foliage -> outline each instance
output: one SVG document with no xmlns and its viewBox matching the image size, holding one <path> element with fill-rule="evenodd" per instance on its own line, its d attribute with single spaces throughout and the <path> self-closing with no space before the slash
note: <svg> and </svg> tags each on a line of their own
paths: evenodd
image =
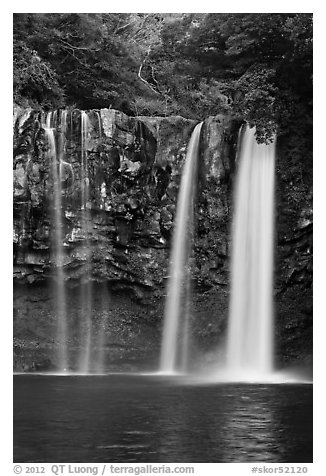
<svg viewBox="0 0 326 476">
<path fill-rule="evenodd" d="M 141 93 L 144 88 L 141 83 L 137 89 L 133 84 L 137 84 L 136 67 L 133 59 L 123 39 L 124 31 L 120 31 L 120 24 L 125 18 L 124 14 L 113 15 L 107 14 L 16 14 L 14 18 L 14 44 L 25 44 L 27 49 L 35 50 L 43 62 L 49 63 L 56 73 L 59 83 L 67 98 L 67 102 L 82 108 L 110 107 L 124 108 L 129 98 L 133 96 L 136 92 Z M 52 107 L 59 106 L 53 96 Z M 15 70 L 20 70 L 20 64 L 16 63 Z M 40 98 L 41 104 L 44 98 Z"/>
<path fill-rule="evenodd" d="M 58 82 L 58 78 L 56 72 L 52 69 L 51 65 L 44 61 L 37 55 L 36 51 L 27 47 L 25 43 L 19 41 L 14 43 L 14 73 L 13 77 L 14 95 L 14 102 L 22 103 L 23 98 L 30 99 L 32 103 L 36 105 L 40 104 L 44 106 L 50 105 L 54 100 L 58 106 L 63 106 L 64 102 L 64 93 Z"/>
<path fill-rule="evenodd" d="M 283 134 L 295 117 L 296 105 L 300 104 L 305 116 L 311 116 L 312 86 L 312 16 L 308 14 L 192 14 L 167 26 L 162 33 L 163 45 L 162 50 L 176 60 L 172 71 L 166 79 L 166 83 L 178 81 L 179 63 L 192 79 L 189 91 L 189 102 L 195 103 L 198 90 L 203 92 L 202 85 L 214 80 L 219 86 L 219 92 L 228 98 L 228 103 L 214 104 L 215 108 L 231 108 L 233 112 L 257 127 L 258 141 L 269 141 L 277 129 Z M 197 113 L 201 116 L 203 111 L 197 109 Z M 196 104 L 192 104 L 192 108 L 196 111 Z"/>
<path fill-rule="evenodd" d="M 85 109 L 104 107 L 118 108 L 129 114 L 151 114 L 158 115 L 179 114 L 199 120 L 211 114 L 229 112 L 256 126 L 258 141 L 269 141 L 277 129 L 278 134 L 287 134 L 299 115 L 310 127 L 312 119 L 312 14 L 249 13 L 237 14 L 147 14 L 143 13 L 99 14 L 64 13 L 60 14 L 14 14 L 14 96 L 17 101 L 30 100 L 47 107 L 59 107 L 64 103 Z"/>
</svg>

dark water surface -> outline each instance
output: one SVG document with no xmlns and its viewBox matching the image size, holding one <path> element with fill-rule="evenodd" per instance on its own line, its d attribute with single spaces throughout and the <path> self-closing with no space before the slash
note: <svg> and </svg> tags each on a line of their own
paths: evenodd
<svg viewBox="0 0 326 476">
<path fill-rule="evenodd" d="M 121 375 L 93 376 L 63 376 L 17 375 L 14 379 L 14 462 L 203 462 L 288 462 L 293 463 L 312 462 L 312 386 L 301 384 L 272 385 L 222 384 L 198 385 L 160 377 Z"/>
</svg>

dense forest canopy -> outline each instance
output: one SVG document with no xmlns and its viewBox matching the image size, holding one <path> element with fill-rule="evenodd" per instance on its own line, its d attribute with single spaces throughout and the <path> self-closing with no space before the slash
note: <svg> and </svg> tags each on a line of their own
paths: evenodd
<svg viewBox="0 0 326 476">
<path fill-rule="evenodd" d="M 270 14 L 266 13 L 228 14 L 209 13 L 203 14 L 113 13 L 14 14 L 14 101 L 21 105 L 45 108 L 74 107 L 85 109 L 110 107 L 119 109 L 131 115 L 168 115 L 177 114 L 200 120 L 207 116 L 228 111 L 256 126 L 259 140 L 268 140 L 277 129 L 279 134 L 288 134 L 297 127 L 306 136 L 311 136 L 312 114 L 312 14 Z"/>
</svg>

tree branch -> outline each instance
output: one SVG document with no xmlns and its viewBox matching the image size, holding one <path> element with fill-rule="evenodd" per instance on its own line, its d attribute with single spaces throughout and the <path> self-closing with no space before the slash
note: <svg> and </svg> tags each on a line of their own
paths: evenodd
<svg viewBox="0 0 326 476">
<path fill-rule="evenodd" d="M 60 38 L 60 42 L 67 48 L 68 46 L 71 50 L 75 51 L 73 50 L 93 51 L 96 52 L 101 50 L 99 48 L 97 49 L 90 47 L 80 47 L 72 45 L 66 41 Z"/>
<path fill-rule="evenodd" d="M 138 78 L 152 90 L 155 94 L 159 94 L 160 95 L 161 93 L 155 89 L 152 85 L 141 76 L 142 69 L 150 53 L 151 49 L 150 47 L 149 47 L 145 57 L 139 68 L 138 73 Z"/>
</svg>

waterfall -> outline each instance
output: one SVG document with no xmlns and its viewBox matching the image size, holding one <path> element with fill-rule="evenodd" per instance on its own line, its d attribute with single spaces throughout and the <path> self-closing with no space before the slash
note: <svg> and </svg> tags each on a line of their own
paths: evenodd
<svg viewBox="0 0 326 476">
<path fill-rule="evenodd" d="M 273 369 L 273 305 L 272 301 L 273 279 L 274 205 L 275 140 L 272 144 L 257 144 L 255 137 L 255 129 L 246 126 L 243 130 L 239 158 L 239 168 L 235 193 L 235 212 L 233 222 L 231 272 L 231 293 L 227 342 L 227 371 L 231 378 L 238 379 L 269 375 Z"/>
<path fill-rule="evenodd" d="M 182 175 L 178 198 L 172 245 L 172 255 L 168 279 L 161 352 L 160 371 L 166 373 L 172 373 L 181 370 L 185 371 L 188 364 L 189 336 L 189 321 L 190 295 L 189 291 L 190 283 L 189 260 L 192 246 L 192 233 L 195 184 L 201 127 L 203 123 L 199 123 L 194 129 L 188 145 L 184 168 Z"/>
<path fill-rule="evenodd" d="M 52 168 L 53 192 L 52 215 L 52 222 L 54 226 L 54 232 L 52 235 L 52 246 L 56 268 L 56 287 L 55 291 L 56 297 L 57 323 L 57 338 L 59 346 L 58 355 L 58 366 L 60 371 L 66 371 L 68 366 L 67 345 L 67 318 L 66 301 L 65 284 L 64 265 L 63 242 L 62 203 L 61 167 L 63 144 L 64 140 L 61 136 L 66 133 L 65 110 L 61 117 L 61 131 L 59 141 L 58 150 L 57 152 L 55 132 L 57 121 L 57 115 L 50 111 L 46 117 L 46 121 L 43 125 L 47 140 L 48 146 L 48 157 L 51 162 Z"/>
<path fill-rule="evenodd" d="M 84 236 L 84 243 L 83 250 L 85 265 L 84 282 L 81 283 L 80 305 L 81 311 L 81 320 L 80 324 L 81 334 L 80 342 L 81 346 L 80 350 L 79 369 L 80 373 L 89 373 L 91 362 L 92 323 L 92 286 L 90 280 L 90 264 L 91 259 L 90 252 L 90 245 L 89 241 L 90 231 L 89 188 L 88 150 L 88 144 L 90 125 L 89 117 L 85 111 L 81 111 L 81 231 Z"/>
<path fill-rule="evenodd" d="M 86 209 L 89 198 L 89 187 L 88 166 L 88 154 L 87 150 L 88 146 L 89 124 L 90 124 L 89 118 L 86 112 L 81 111 L 81 166 L 82 196 L 81 205 L 82 209 Z"/>
<path fill-rule="evenodd" d="M 97 120 L 98 124 L 98 131 L 99 139 L 101 142 L 102 138 L 102 124 L 100 112 L 96 111 Z"/>
<path fill-rule="evenodd" d="M 96 337 L 92 318 L 93 300 L 93 290 L 91 280 L 91 259 L 90 238 L 92 234 L 90 208 L 90 187 L 88 154 L 90 137 L 95 127 L 91 125 L 90 116 L 84 111 L 80 111 L 80 167 L 79 171 L 80 185 L 80 199 L 79 232 L 83 244 L 79 249 L 84 265 L 80 284 L 79 307 L 80 311 L 79 330 L 79 351 L 76 359 L 68 355 L 68 344 L 67 340 L 68 332 L 68 303 L 64 264 L 65 259 L 64 248 L 64 219 L 62 198 L 64 193 L 63 187 L 69 186 L 70 180 L 74 181 L 75 174 L 71 163 L 67 162 L 67 140 L 73 142 L 73 132 L 74 124 L 72 111 L 69 116 L 67 110 L 55 110 L 42 115 L 41 121 L 45 133 L 47 144 L 47 156 L 51 169 L 51 176 L 53 187 L 51 206 L 51 224 L 53 231 L 51 237 L 52 260 L 55 273 L 55 310 L 57 319 L 58 365 L 58 371 L 64 372 L 70 368 L 74 368 L 81 373 L 89 373 L 93 371 L 99 373 L 104 371 L 104 348 L 105 340 L 103 331 L 107 314 L 105 298 L 102 299 L 102 318 L 97 320 Z M 102 138 L 102 127 L 100 114 L 96 113 L 99 140 Z M 92 352 L 92 343 L 98 348 Z M 67 139 L 68 129 L 70 129 L 70 133 Z"/>
</svg>

